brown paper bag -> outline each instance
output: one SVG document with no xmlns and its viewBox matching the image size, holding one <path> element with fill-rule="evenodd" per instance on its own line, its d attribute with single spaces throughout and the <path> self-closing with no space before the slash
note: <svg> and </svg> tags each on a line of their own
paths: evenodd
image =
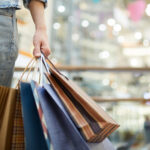
<svg viewBox="0 0 150 150">
<path fill-rule="evenodd" d="M 19 108 L 21 109 L 21 105 L 19 101 L 19 90 L 1 86 L 0 87 L 0 150 L 12 150 L 12 149 L 16 150 L 16 147 L 23 147 L 24 149 L 24 139 L 22 118 L 21 111 Z M 16 136 L 18 137 L 19 141 L 16 141 Z M 21 138 L 17 136 L 20 134 L 22 136 Z M 18 118 L 19 120 L 20 121 L 18 125 Z M 19 129 L 19 133 L 17 132 Z M 18 149 L 21 150 L 23 149 Z"/>
<path fill-rule="evenodd" d="M 17 100 L 16 101 L 15 112 L 14 116 L 13 129 L 12 141 L 11 146 L 11 150 L 25 150 L 25 146 L 24 135 L 24 128 L 22 114 L 22 108 L 21 104 L 20 91 L 18 90 Z"/>
<path fill-rule="evenodd" d="M 37 60 L 33 57 L 29 62 L 24 70 L 16 87 L 19 89 L 14 89 L 6 87 L 0 86 L 0 150 L 25 150 L 24 134 L 24 130 L 22 114 L 21 100 L 20 97 L 19 84 L 23 77 L 27 71 L 28 69 L 28 75 L 27 73 L 26 82 L 27 80 L 29 75 L 36 61 Z"/>
<path fill-rule="evenodd" d="M 49 61 L 50 69 L 51 74 L 47 73 L 47 77 L 55 90 L 61 99 L 63 103 L 68 111 L 74 122 L 85 139 L 86 141 L 91 142 L 100 142 L 102 141 L 118 128 L 119 126 L 104 110 L 100 107 L 79 87 L 72 81 L 68 79 L 59 72 L 52 63 L 48 60 Z"/>
<path fill-rule="evenodd" d="M 0 111 L 1 109 L 0 116 L 0 122 L 1 120 L 0 125 L 0 150 L 6 150 L 11 148 L 12 135 L 13 131 L 13 125 L 15 109 L 17 96 L 17 90 L 5 87 L 0 87 L 0 103 L 3 105 L 0 105 Z"/>
</svg>

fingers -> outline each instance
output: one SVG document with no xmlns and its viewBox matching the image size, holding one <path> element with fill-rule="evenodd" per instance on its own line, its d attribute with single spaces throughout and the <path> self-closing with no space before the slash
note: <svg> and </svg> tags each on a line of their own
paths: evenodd
<svg viewBox="0 0 150 150">
<path fill-rule="evenodd" d="M 33 43 L 34 45 L 33 55 L 37 58 L 41 56 L 40 47 L 40 42 L 35 42 Z"/>
<path fill-rule="evenodd" d="M 33 39 L 34 48 L 33 55 L 38 58 L 39 57 L 41 56 L 41 50 L 45 56 L 48 57 L 50 54 L 50 50 L 48 40 L 48 38 L 45 32 L 44 33 L 42 32 L 36 31 L 36 32 Z"/>
<path fill-rule="evenodd" d="M 49 46 L 44 42 L 42 42 L 41 49 L 41 50 L 44 54 L 47 58 L 49 56 L 51 52 Z"/>
</svg>

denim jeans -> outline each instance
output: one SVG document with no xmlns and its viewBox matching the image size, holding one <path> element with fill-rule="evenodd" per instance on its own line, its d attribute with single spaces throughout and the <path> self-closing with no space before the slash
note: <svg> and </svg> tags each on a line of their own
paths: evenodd
<svg viewBox="0 0 150 150">
<path fill-rule="evenodd" d="M 0 8 L 0 85 L 6 86 L 10 87 L 13 74 L 13 72 L 15 61 L 17 57 L 18 53 L 17 38 L 17 26 L 15 12 L 15 8 L 5 8 L 7 9 Z"/>
</svg>

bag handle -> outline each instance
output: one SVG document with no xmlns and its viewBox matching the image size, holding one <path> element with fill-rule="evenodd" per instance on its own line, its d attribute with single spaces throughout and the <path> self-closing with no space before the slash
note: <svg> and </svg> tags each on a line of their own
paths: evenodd
<svg viewBox="0 0 150 150">
<path fill-rule="evenodd" d="M 50 71 L 50 67 L 47 63 L 45 59 L 45 57 L 43 53 L 41 55 L 41 63 L 43 63 L 47 72 L 50 74 L 51 72 Z"/>
<path fill-rule="evenodd" d="M 44 77 L 45 73 L 45 72 L 49 74 L 51 74 L 49 65 L 47 63 L 45 60 L 45 57 L 43 53 L 41 51 L 41 57 L 38 58 L 39 63 L 38 67 L 40 74 L 39 83 L 42 87 L 43 85 L 46 81 L 44 80 L 45 78 L 44 79 L 45 75 Z"/>
<path fill-rule="evenodd" d="M 29 69 L 28 75 L 27 73 L 26 82 L 28 78 L 30 73 L 31 73 L 31 69 L 32 70 L 34 65 L 36 61 L 36 59 L 34 56 L 29 62 L 25 68 L 22 74 L 21 75 L 21 76 L 17 83 L 15 88 L 18 88 L 19 86 L 20 80 L 21 82 L 23 78 L 28 69 Z M 30 67 L 31 68 L 29 68 L 29 67 Z"/>
<path fill-rule="evenodd" d="M 55 70 L 55 71 L 64 77 L 68 80 L 69 80 L 66 76 L 59 71 L 55 66 L 48 58 L 49 57 L 46 57 L 42 52 L 42 56 L 43 58 L 44 64 L 46 64 L 48 71 L 49 75 L 51 73 L 51 69 L 50 64 Z M 49 64 L 45 61 L 47 60 L 48 61 L 50 65 L 47 65 Z"/>
</svg>

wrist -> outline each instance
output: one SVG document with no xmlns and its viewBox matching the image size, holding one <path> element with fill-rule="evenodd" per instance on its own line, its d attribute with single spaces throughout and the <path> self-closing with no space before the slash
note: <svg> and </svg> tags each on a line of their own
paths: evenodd
<svg viewBox="0 0 150 150">
<path fill-rule="evenodd" d="M 46 31 L 47 29 L 45 25 L 41 26 L 36 26 L 36 31 Z"/>
</svg>

